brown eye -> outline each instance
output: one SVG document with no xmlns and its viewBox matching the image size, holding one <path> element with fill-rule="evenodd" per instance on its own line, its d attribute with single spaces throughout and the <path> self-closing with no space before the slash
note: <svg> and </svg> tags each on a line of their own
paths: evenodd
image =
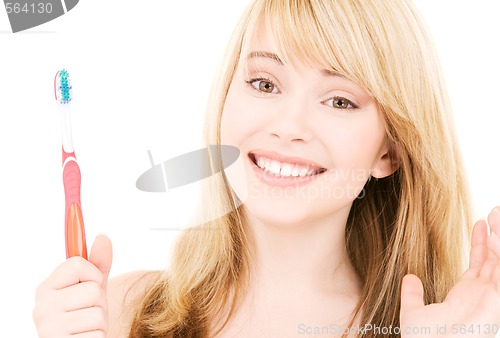
<svg viewBox="0 0 500 338">
<path fill-rule="evenodd" d="M 341 108 L 343 109 L 348 108 L 349 104 L 348 100 L 341 98 L 337 98 L 333 99 L 333 106 L 336 108 Z"/>
<path fill-rule="evenodd" d="M 343 97 L 334 97 L 324 102 L 326 103 L 325 104 L 331 107 L 338 109 L 344 109 L 346 110 L 358 108 L 357 106 L 347 99 Z"/>
<path fill-rule="evenodd" d="M 270 93 L 275 94 L 279 93 L 279 91 L 275 84 L 270 80 L 269 79 L 261 78 L 256 78 L 258 79 L 253 79 L 246 81 L 249 85 L 250 85 L 256 90 L 262 93 Z"/>
<path fill-rule="evenodd" d="M 271 83 L 266 81 L 259 81 L 259 88 L 260 90 L 268 93 L 272 93 L 274 89 L 275 85 Z"/>
</svg>

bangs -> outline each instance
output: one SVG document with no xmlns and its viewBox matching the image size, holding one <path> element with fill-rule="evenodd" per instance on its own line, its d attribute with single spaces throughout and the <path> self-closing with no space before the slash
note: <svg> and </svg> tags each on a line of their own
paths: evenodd
<svg viewBox="0 0 500 338">
<path fill-rule="evenodd" d="M 374 84 L 369 80 L 375 78 L 372 73 L 377 67 L 376 62 L 377 58 L 370 43 L 371 38 L 366 30 L 367 25 L 362 22 L 363 16 L 358 13 L 353 13 L 353 2 L 339 1 L 328 1 L 327 6 L 325 1 L 285 0 L 266 0 L 255 3 L 248 17 L 248 23 L 242 46 L 242 56 L 255 52 L 254 47 L 259 37 L 265 37 L 271 41 L 280 60 L 288 64 L 301 64 L 341 75 L 363 87 L 369 93 L 373 96 L 372 88 Z"/>
<path fill-rule="evenodd" d="M 416 123 L 423 125 L 432 117 L 426 116 L 436 109 L 438 93 L 442 91 L 442 82 L 436 54 L 419 14 L 410 0 L 254 0 L 244 15 L 239 37 L 239 53 L 235 56 L 239 61 L 255 52 L 268 52 L 275 53 L 278 59 L 292 66 L 300 64 L 340 75 L 361 87 L 375 100 L 385 120 L 388 133 L 392 139 L 400 139 L 395 130 L 400 130 L 403 125 L 411 128 L 409 140 L 414 140 L 418 133 Z M 273 50 L 257 51 L 255 49 L 264 38 Z M 248 67 L 245 62 L 240 62 L 244 68 Z M 424 108 L 422 97 L 426 97 Z"/>
</svg>

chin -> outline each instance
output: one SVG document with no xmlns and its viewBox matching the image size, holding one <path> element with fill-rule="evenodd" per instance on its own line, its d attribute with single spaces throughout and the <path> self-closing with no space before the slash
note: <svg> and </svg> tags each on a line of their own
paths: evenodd
<svg viewBox="0 0 500 338">
<path fill-rule="evenodd" d="M 270 225 L 280 227 L 291 227 L 309 222 L 313 222 L 315 219 L 319 219 L 327 215 L 328 213 L 324 211 L 316 210 L 312 204 L 305 204 L 300 201 L 285 201 L 276 199 L 272 200 L 255 200 L 249 199 L 244 204 L 245 210 L 250 219 L 254 219 L 258 220 L 266 225 Z"/>
</svg>

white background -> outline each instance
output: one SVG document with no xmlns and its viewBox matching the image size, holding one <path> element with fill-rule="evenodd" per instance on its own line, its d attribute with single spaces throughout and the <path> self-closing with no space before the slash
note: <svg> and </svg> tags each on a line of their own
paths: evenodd
<svg viewBox="0 0 500 338">
<path fill-rule="evenodd" d="M 248 0 L 134 1 L 81 1 L 69 14 L 25 32 L 11 34 L 6 12 L 0 7 L 0 301 L 0 337 L 37 337 L 31 318 L 35 288 L 65 257 L 63 229 L 64 197 L 61 175 L 61 147 L 60 118 L 53 94 L 53 77 L 60 68 L 67 68 L 72 78 L 75 98 L 72 105 L 73 141 L 82 172 L 82 202 L 89 247 L 97 233 L 104 232 L 113 240 L 115 258 L 111 276 L 138 269 L 161 269 L 167 267 L 172 241 L 179 231 L 154 231 L 149 228 L 183 226 L 192 210 L 196 187 L 181 188 L 164 194 L 145 193 L 135 189 L 135 180 L 150 166 L 147 150 L 151 150 L 156 163 L 201 147 L 202 119 L 211 81 L 230 34 Z M 457 126 L 475 205 L 475 218 L 483 217 L 496 205 L 500 205 L 500 150 L 499 65 L 500 3 L 492 0 L 459 1 L 455 0 L 417 0 L 417 4 L 429 25 L 440 54 L 455 112 Z"/>
</svg>

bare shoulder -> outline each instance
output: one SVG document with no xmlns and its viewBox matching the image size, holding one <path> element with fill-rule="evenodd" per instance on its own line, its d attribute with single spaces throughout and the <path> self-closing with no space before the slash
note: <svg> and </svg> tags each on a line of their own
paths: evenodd
<svg viewBox="0 0 500 338">
<path fill-rule="evenodd" d="M 134 271 L 113 277 L 108 281 L 107 288 L 108 309 L 109 317 L 109 329 L 107 338 L 127 338 L 133 316 L 137 308 L 134 308 L 133 304 L 136 299 L 149 288 L 162 271 L 156 271 L 142 270 L 140 271 Z"/>
</svg>

